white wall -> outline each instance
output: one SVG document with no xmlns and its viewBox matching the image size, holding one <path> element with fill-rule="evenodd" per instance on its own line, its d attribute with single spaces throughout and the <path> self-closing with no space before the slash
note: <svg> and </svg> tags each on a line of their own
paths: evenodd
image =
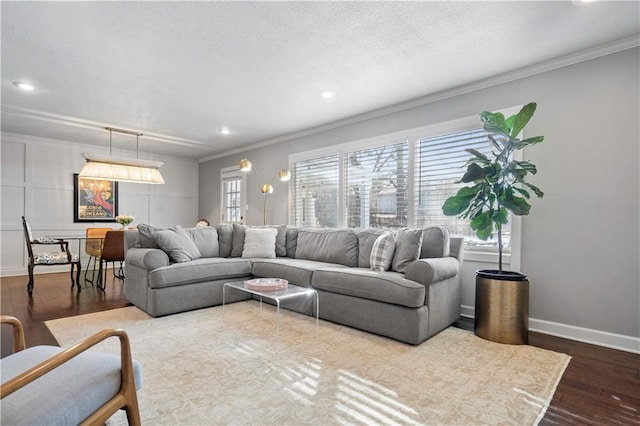
<svg viewBox="0 0 640 426">
<path fill-rule="evenodd" d="M 241 158 L 248 157 L 265 177 L 287 166 L 287 154 L 319 148 L 474 115 L 484 110 L 493 110 L 534 101 L 538 102 L 538 111 L 528 127 L 528 135 L 545 135 L 545 142 L 525 151 L 523 156 L 538 165 L 539 174 L 531 180 L 546 192 L 543 200 L 534 200 L 531 214 L 522 220 L 522 271 L 528 274 L 532 283 L 530 310 L 532 329 L 640 352 L 640 226 L 639 77 L 639 48 L 628 50 L 389 114 L 243 153 L 200 163 L 200 214 L 217 223 L 220 217 L 219 169 L 236 164 Z M 474 295 L 474 270 L 488 265 L 465 262 L 463 272 L 463 311 L 473 315 Z M 286 223 L 288 218 L 288 192 L 278 186 L 270 200 L 271 223 Z M 249 179 L 249 223 L 261 223 L 261 197 L 253 179 Z"/>
<path fill-rule="evenodd" d="M 20 216 L 25 216 L 29 222 L 35 236 L 58 235 L 84 235 L 85 228 L 95 226 L 120 227 L 118 223 L 73 223 L 73 174 L 78 173 L 85 161 L 81 156 L 81 152 L 101 153 L 95 147 L 27 136 L 3 133 L 1 147 L 1 166 L 0 263 L 0 275 L 5 276 L 26 274 L 27 257 Z M 198 163 L 191 161 L 161 157 L 144 157 L 164 162 L 161 171 L 165 180 L 166 185 L 152 185 L 125 183 L 119 183 L 119 213 L 135 216 L 134 226 L 140 223 L 149 223 L 159 226 L 169 226 L 177 224 L 192 226 L 197 218 L 198 204 Z M 54 268 L 36 268 L 35 273 L 52 272 Z M 136 155 L 122 152 L 119 156 Z"/>
</svg>

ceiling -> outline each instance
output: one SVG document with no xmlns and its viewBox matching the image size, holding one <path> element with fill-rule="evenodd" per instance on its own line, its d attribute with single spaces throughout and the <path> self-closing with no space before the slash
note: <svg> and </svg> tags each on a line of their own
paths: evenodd
<svg viewBox="0 0 640 426">
<path fill-rule="evenodd" d="M 422 97 L 621 40 L 637 39 L 640 32 L 640 4 L 636 2 L 598 2 L 579 6 L 570 1 L 553 2 L 101 2 L 1 2 L 2 131 L 109 148 L 108 126 L 143 132 L 139 151 L 198 160 L 255 145 L 281 140 L 303 131 Z M 114 134 L 113 150 L 136 149 L 131 136 Z M 30 93 L 19 91 L 12 83 L 28 80 L 38 88 Z M 337 92 L 336 98 L 324 99 L 318 94 L 325 89 Z M 231 128 L 230 136 L 218 133 L 221 127 Z"/>
</svg>

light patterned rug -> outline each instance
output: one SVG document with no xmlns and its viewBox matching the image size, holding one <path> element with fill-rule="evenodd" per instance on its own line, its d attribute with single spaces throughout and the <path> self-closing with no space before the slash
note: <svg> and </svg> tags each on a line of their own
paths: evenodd
<svg viewBox="0 0 640 426">
<path fill-rule="evenodd" d="M 528 346 L 512 346 L 488 342 L 467 331 L 450 327 L 417 347 L 327 322 L 284 310 L 277 319 L 274 307 L 249 301 L 157 318 L 153 318 L 134 307 L 130 307 L 50 321 L 46 324 L 62 346 L 67 347 L 105 327 L 125 328 L 130 337 L 134 356 L 143 366 L 143 387 L 139 392 L 142 422 L 148 425 L 272 424 L 276 425 L 327 424 L 508 424 L 519 425 L 536 424 L 543 416 L 570 358 L 566 355 Z M 116 339 L 96 347 L 99 352 L 119 353 Z M 111 425 L 127 422 L 123 414 L 110 419 Z"/>
</svg>

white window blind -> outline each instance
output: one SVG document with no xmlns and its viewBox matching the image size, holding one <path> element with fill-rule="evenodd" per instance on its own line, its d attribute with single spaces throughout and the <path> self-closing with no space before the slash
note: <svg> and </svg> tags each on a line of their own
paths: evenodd
<svg viewBox="0 0 640 426">
<path fill-rule="evenodd" d="M 292 196 L 292 224 L 297 226 L 314 227 L 337 227 L 339 223 L 338 213 L 339 165 L 339 156 L 336 154 L 294 163 L 292 167 L 292 182 L 291 186 Z"/>
<path fill-rule="evenodd" d="M 466 169 L 466 162 L 471 156 L 464 149 L 472 148 L 486 154 L 490 154 L 492 146 L 485 131 L 481 128 L 421 139 L 417 142 L 416 157 L 414 202 L 415 210 L 414 214 L 415 226 L 420 227 L 435 225 L 446 225 L 452 234 L 464 236 L 466 244 L 477 248 L 498 246 L 496 240 L 492 239 L 485 241 L 479 240 L 471 229 L 468 220 L 444 215 L 441 208 L 447 198 L 455 194 L 464 184 L 458 182 Z M 503 226 L 503 240 L 507 249 L 510 241 L 510 224 Z"/>
<path fill-rule="evenodd" d="M 408 174 L 408 141 L 379 147 L 365 149 L 344 153 L 345 181 L 346 187 L 344 191 L 345 198 L 346 220 L 348 227 L 400 227 L 407 226 L 408 201 L 407 196 Z"/>
</svg>

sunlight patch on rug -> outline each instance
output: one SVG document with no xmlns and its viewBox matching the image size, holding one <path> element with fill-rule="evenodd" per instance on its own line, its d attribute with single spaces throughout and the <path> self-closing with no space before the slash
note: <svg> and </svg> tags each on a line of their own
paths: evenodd
<svg viewBox="0 0 640 426">
<path fill-rule="evenodd" d="M 143 387 L 138 393 L 143 424 L 499 424 L 527 425 L 539 422 L 547 409 L 557 385 L 570 359 L 567 355 L 529 346 L 515 346 L 492 343 L 463 330 L 450 327 L 417 347 L 324 321 L 284 310 L 277 319 L 274 307 L 250 301 L 156 318 L 151 317 L 135 307 L 129 307 L 45 322 L 61 346 L 68 347 L 104 328 L 124 328 L 130 336 L 133 355 L 143 366 Z M 119 354 L 118 342 L 114 339 L 96 346 L 95 351 Z M 126 416 L 112 418 L 110 424 L 126 423 Z"/>
</svg>

